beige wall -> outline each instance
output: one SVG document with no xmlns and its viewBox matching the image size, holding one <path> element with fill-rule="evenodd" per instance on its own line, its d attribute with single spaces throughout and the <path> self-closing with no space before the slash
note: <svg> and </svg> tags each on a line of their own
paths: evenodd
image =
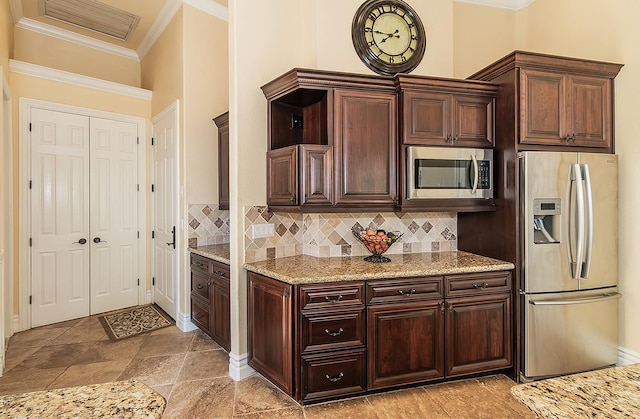
<svg viewBox="0 0 640 419">
<path fill-rule="evenodd" d="M 15 59 L 43 66 L 124 84 L 140 88 L 140 61 L 123 57 L 48 36 L 32 31 L 20 28 L 15 28 Z"/>
<path fill-rule="evenodd" d="M 638 46 L 640 31 L 637 19 L 640 14 L 640 2 L 633 0 L 618 0 L 614 2 L 604 2 L 597 0 L 536 0 L 532 5 L 520 12 L 520 20 L 523 24 L 518 26 L 518 48 L 540 52 L 621 63 L 625 64 L 615 81 L 615 130 L 616 152 L 619 156 L 619 245 L 620 289 L 623 294 L 621 305 L 620 346 L 640 354 L 640 329 L 637 325 L 637 320 L 640 316 L 640 282 L 637 278 L 640 267 L 640 219 L 637 215 L 640 207 L 640 189 L 638 185 L 636 162 L 640 160 L 640 142 L 637 137 L 640 130 L 640 120 L 636 103 L 640 90 L 640 57 Z"/>
<path fill-rule="evenodd" d="M 12 58 L 13 52 L 13 22 L 8 0 L 0 3 L 0 64 L 3 68 L 7 77 L 8 77 L 8 62 L 9 58 Z"/>
<path fill-rule="evenodd" d="M 228 26 L 227 22 L 198 10 L 190 6 L 183 6 L 184 22 L 184 110 L 186 153 L 185 158 L 187 162 L 185 192 L 187 204 L 210 204 L 218 202 L 217 163 L 217 128 L 211 119 L 228 110 L 229 103 Z M 203 42 L 203 38 L 211 41 Z"/>
</svg>

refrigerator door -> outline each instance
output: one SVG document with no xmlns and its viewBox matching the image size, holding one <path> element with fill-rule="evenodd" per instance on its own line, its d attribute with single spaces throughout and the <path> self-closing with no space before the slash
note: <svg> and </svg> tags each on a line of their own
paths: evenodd
<svg viewBox="0 0 640 419">
<path fill-rule="evenodd" d="M 575 259 L 576 231 L 574 224 L 576 217 L 576 207 L 571 205 L 575 198 L 577 188 L 571 188 L 572 169 L 577 163 L 578 153 L 532 152 L 522 152 L 520 156 L 520 186 L 521 266 L 522 290 L 527 293 L 572 291 L 579 289 L 579 281 L 572 277 L 571 260 Z"/>
<path fill-rule="evenodd" d="M 587 153 L 579 153 L 578 162 L 582 167 L 586 177 L 585 183 L 590 180 L 591 196 L 591 206 L 587 201 L 585 220 L 585 261 L 581 268 L 580 290 L 618 285 L 618 189 L 617 185 L 618 175 L 618 155 Z M 589 197 L 585 195 L 585 200 L 589 201 Z M 588 196 L 588 186 L 585 190 Z"/>
<path fill-rule="evenodd" d="M 525 329 L 523 347 L 524 368 L 522 372 L 525 378 L 532 379 L 585 371 L 616 364 L 618 356 L 618 300 L 621 296 L 614 287 L 604 290 L 571 292 L 567 293 L 536 295 L 524 295 L 524 317 Z"/>
</svg>

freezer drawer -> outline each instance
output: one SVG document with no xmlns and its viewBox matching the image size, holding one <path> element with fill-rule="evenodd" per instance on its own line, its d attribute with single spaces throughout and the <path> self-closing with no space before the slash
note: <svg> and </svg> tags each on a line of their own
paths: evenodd
<svg viewBox="0 0 640 419">
<path fill-rule="evenodd" d="M 523 374 L 525 378 L 532 379 L 573 373 L 595 369 L 617 363 L 618 353 L 618 300 L 621 296 L 614 287 L 604 290 L 537 295 L 523 295 L 524 327 L 523 357 L 524 361 Z"/>
</svg>

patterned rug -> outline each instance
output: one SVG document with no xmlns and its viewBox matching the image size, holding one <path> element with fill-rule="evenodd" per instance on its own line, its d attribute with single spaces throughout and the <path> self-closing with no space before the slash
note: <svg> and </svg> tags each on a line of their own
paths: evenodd
<svg viewBox="0 0 640 419">
<path fill-rule="evenodd" d="M 548 379 L 515 386 L 511 388 L 512 395 L 540 417 L 551 418 L 640 418 L 640 363 L 626 366 L 609 368 L 595 371 Z"/>
<path fill-rule="evenodd" d="M 169 326 L 175 323 L 162 309 L 155 305 L 144 305 L 135 307 L 121 311 L 100 316 L 99 319 L 110 339 L 114 341 L 130 337 Z"/>
</svg>

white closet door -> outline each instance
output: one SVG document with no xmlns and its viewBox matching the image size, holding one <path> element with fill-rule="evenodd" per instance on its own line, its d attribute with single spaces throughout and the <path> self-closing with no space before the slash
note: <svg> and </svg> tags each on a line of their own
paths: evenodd
<svg viewBox="0 0 640 419">
<path fill-rule="evenodd" d="M 153 158 L 153 180 L 155 188 L 153 195 L 153 227 L 155 238 L 153 242 L 153 268 L 155 283 L 153 288 L 154 294 L 154 302 L 176 320 L 176 309 L 178 268 L 176 246 L 175 241 L 177 237 L 176 227 L 177 223 L 178 187 L 177 166 L 178 146 L 176 110 L 175 106 L 171 111 L 164 113 L 162 117 L 153 121 L 153 130 L 154 144 L 152 148 Z"/>
<path fill-rule="evenodd" d="M 91 280 L 91 310 L 92 314 L 138 305 L 138 276 L 137 173 L 137 125 L 92 117 L 90 121 L 91 134 L 90 147 L 90 212 Z"/>
<path fill-rule="evenodd" d="M 89 219 L 88 215 L 89 185 L 89 117 L 37 109 L 31 111 L 31 161 L 32 187 L 31 192 L 32 272 L 32 326 L 34 327 L 89 315 Z"/>
</svg>

